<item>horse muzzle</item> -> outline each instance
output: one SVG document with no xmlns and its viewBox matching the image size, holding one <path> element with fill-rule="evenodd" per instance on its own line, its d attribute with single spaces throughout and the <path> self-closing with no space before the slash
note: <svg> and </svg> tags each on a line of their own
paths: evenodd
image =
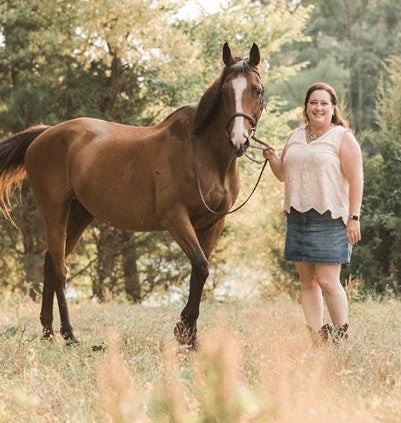
<svg viewBox="0 0 401 423">
<path fill-rule="evenodd" d="M 232 139 L 230 139 L 230 145 L 232 149 L 234 154 L 238 157 L 239 157 L 243 156 L 246 152 L 249 146 L 249 139 L 250 138 L 246 137 L 246 140 L 238 146 L 234 144 Z"/>
</svg>

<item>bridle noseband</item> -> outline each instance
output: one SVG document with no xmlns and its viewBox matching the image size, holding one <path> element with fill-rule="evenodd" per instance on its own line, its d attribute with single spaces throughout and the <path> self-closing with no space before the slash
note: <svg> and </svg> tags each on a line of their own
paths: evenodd
<svg viewBox="0 0 401 423">
<path fill-rule="evenodd" d="M 228 138 L 230 142 L 232 138 L 228 131 L 229 127 L 229 126 L 233 120 L 237 117 L 242 117 L 250 121 L 252 126 L 251 128 L 251 132 L 253 132 L 256 130 L 256 126 L 258 121 L 257 119 L 247 114 L 243 113 L 234 113 L 228 120 L 227 118 L 226 124 L 225 131 L 227 138 Z"/>
</svg>

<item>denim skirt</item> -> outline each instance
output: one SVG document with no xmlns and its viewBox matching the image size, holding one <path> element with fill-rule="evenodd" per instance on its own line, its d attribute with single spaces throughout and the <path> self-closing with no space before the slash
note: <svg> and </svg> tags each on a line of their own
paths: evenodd
<svg viewBox="0 0 401 423">
<path fill-rule="evenodd" d="M 319 263 L 349 263 L 351 258 L 352 246 L 347 240 L 346 227 L 341 217 L 336 219 L 331 218 L 331 211 L 326 211 L 323 215 L 312 209 L 303 213 L 297 211 L 291 207 L 290 213 L 287 214 L 287 230 L 284 256 L 286 260 Z"/>
</svg>

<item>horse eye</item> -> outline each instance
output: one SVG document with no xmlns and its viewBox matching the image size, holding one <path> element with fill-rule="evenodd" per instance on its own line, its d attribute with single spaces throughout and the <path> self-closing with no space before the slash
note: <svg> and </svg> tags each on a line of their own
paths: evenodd
<svg viewBox="0 0 401 423">
<path fill-rule="evenodd" d="M 263 91 L 261 87 L 255 86 L 253 89 L 255 95 L 259 96 L 262 95 Z"/>
</svg>

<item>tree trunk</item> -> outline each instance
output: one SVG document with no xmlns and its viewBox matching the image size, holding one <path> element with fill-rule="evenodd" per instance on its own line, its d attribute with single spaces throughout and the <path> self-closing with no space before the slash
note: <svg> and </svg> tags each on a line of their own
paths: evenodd
<svg viewBox="0 0 401 423">
<path fill-rule="evenodd" d="M 100 223 L 98 226 L 99 234 L 96 241 L 97 253 L 97 264 L 96 268 L 97 276 L 92 283 L 92 292 L 93 296 L 101 301 L 105 300 L 105 293 L 106 287 L 112 293 L 115 289 L 116 283 L 115 266 L 116 252 L 114 246 L 115 230 L 104 224 Z"/>
<path fill-rule="evenodd" d="M 43 275 L 42 269 L 43 267 L 43 254 L 46 248 L 44 240 L 44 236 L 35 201 L 28 183 L 25 180 L 22 186 L 21 196 L 23 199 L 22 203 L 15 207 L 13 213 L 15 221 L 21 232 L 23 249 L 22 252 L 22 263 L 24 271 L 24 277 L 18 287 L 23 291 L 27 291 L 30 297 L 35 300 L 41 291 L 40 286 Z"/>
<path fill-rule="evenodd" d="M 141 297 L 141 290 L 138 270 L 137 265 L 137 255 L 135 235 L 127 232 L 122 232 L 121 235 L 122 245 L 124 246 L 123 251 L 123 266 L 124 282 L 125 292 L 129 300 L 133 302 L 140 302 L 142 298 Z"/>
</svg>

